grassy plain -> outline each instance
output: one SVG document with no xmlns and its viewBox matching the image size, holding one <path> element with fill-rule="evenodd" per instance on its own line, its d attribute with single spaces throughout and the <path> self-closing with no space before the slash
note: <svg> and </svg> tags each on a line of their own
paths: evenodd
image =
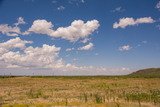
<svg viewBox="0 0 160 107">
<path fill-rule="evenodd" d="M 58 76 L 60 77 L 18 77 L 6 78 L 0 77 L 0 106 L 5 107 L 54 107 L 58 106 L 63 107 L 67 106 L 70 107 L 74 106 L 75 107 L 160 107 L 160 78 L 136 78 L 123 76 L 121 77 L 107 77 L 103 76 L 91 77 L 64 77 Z"/>
</svg>

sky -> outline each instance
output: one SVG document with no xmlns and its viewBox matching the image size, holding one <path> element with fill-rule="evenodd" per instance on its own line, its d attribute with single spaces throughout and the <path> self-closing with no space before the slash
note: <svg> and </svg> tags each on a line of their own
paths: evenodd
<svg viewBox="0 0 160 107">
<path fill-rule="evenodd" d="M 85 0 L 0 0 L 0 75 L 77 75 L 119 75 L 128 74 L 134 71 L 145 68 L 160 67 L 160 0 Z"/>
</svg>

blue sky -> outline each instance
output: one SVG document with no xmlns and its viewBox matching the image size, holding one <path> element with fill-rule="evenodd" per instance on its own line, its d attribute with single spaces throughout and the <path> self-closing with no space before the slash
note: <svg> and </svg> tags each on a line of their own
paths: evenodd
<svg viewBox="0 0 160 107">
<path fill-rule="evenodd" d="M 2 69 L 1 75 L 5 73 L 22 74 L 33 74 L 30 72 L 36 71 L 37 75 L 41 71 L 45 75 L 49 74 L 53 71 L 60 75 L 92 74 L 94 75 L 111 74 L 126 74 L 138 69 L 154 67 L 160 67 L 160 0 L 113 0 L 41 0 L 0 0 L 0 65 L 1 63 L 0 69 Z M 24 70 L 24 72 L 15 72 L 18 70 Z M 45 53 L 47 49 L 49 52 Z M 72 25 L 73 22 L 76 26 Z M 37 54 L 41 52 L 41 55 Z"/>
</svg>

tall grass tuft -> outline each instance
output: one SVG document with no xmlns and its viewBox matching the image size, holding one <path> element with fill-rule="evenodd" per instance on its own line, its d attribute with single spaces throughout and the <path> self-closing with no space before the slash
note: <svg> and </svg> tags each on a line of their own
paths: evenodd
<svg viewBox="0 0 160 107">
<path fill-rule="evenodd" d="M 4 102 L 3 103 L 3 99 L 4 98 L 0 97 L 0 107 L 2 106 Z"/>
<path fill-rule="evenodd" d="M 97 103 L 101 103 L 105 102 L 105 97 L 101 95 L 98 93 L 97 93 L 94 95 L 95 99 L 96 104 Z"/>
<path fill-rule="evenodd" d="M 87 93 L 83 93 L 84 101 L 85 103 L 88 102 L 88 97 Z"/>
<path fill-rule="evenodd" d="M 33 91 L 33 89 L 30 89 L 29 92 L 26 93 L 29 98 L 38 98 L 43 97 L 43 94 L 41 90 Z"/>
</svg>

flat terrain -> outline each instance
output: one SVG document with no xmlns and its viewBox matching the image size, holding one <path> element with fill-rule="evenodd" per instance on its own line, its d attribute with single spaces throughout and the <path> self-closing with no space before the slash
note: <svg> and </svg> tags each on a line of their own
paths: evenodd
<svg viewBox="0 0 160 107">
<path fill-rule="evenodd" d="M 88 107 L 88 106 L 93 107 L 160 107 L 160 78 L 142 78 L 120 77 L 102 77 L 97 77 L 20 77 L 4 78 L 0 78 L 0 106 L 5 107 L 50 107 L 61 106 Z"/>
</svg>

